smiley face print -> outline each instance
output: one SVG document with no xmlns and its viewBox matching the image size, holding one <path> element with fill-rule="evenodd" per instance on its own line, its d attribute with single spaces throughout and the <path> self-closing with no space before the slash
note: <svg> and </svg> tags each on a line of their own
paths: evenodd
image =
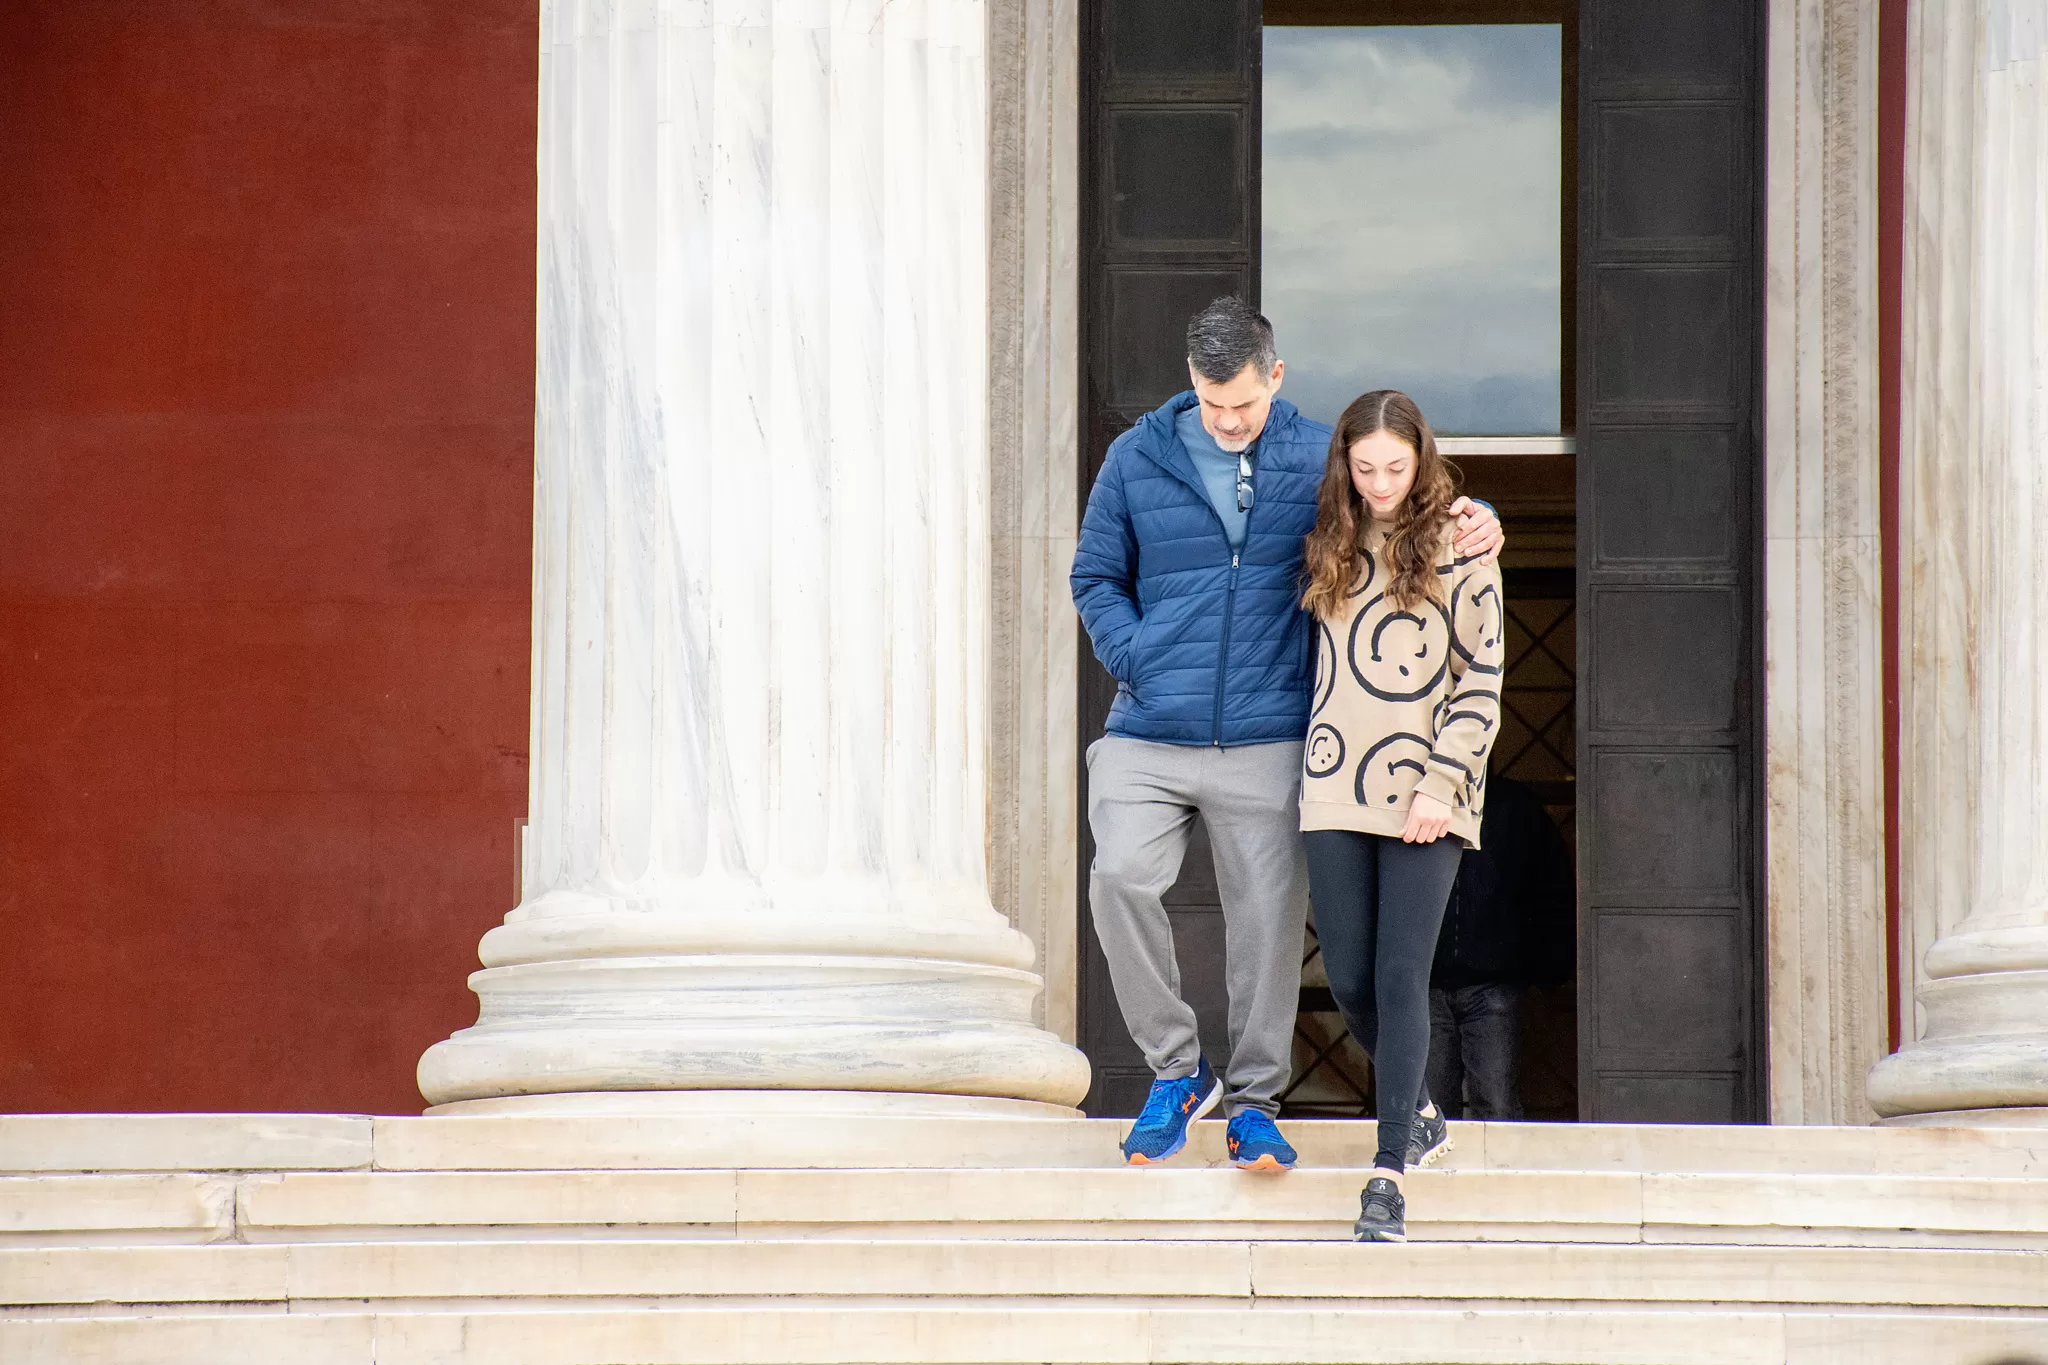
<svg viewBox="0 0 2048 1365">
<path fill-rule="evenodd" d="M 1433 693 L 1447 671 L 1452 634 L 1449 613 L 1435 601 L 1420 603 L 1412 610 L 1397 609 L 1383 593 L 1371 600 L 1353 620 L 1348 639 L 1347 655 L 1351 671 L 1360 686 L 1373 696 L 1389 702 L 1410 702 Z"/>
<path fill-rule="evenodd" d="M 1361 759 L 1354 781 L 1354 795 L 1358 805 L 1379 809 L 1397 806 L 1411 792 L 1427 770 L 1425 765 L 1432 749 L 1428 739 L 1412 733 L 1400 732 L 1388 736 L 1371 747 Z"/>
<path fill-rule="evenodd" d="M 1336 641 L 1328 624 L 1317 620 L 1313 626 L 1315 643 L 1314 679 L 1311 703 L 1311 720 L 1319 715 L 1334 694 L 1337 678 L 1338 658 Z"/>
<path fill-rule="evenodd" d="M 1305 748 L 1305 773 L 1312 778 L 1324 778 L 1336 773 L 1342 768 L 1346 753 L 1346 747 L 1342 736 L 1336 728 L 1326 723 L 1318 724 L 1310 731 Z"/>
<path fill-rule="evenodd" d="M 1488 581 L 1475 587 L 1467 580 L 1453 596 L 1451 642 L 1472 672 L 1498 676 L 1501 669 L 1484 661 L 1499 651 L 1505 631 L 1504 607 L 1498 587 Z M 1468 651 L 1463 640 L 1474 640 L 1476 648 Z"/>
</svg>

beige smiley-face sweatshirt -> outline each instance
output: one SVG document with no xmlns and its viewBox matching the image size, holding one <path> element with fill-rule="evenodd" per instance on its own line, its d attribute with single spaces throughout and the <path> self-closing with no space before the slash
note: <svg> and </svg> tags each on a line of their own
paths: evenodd
<svg viewBox="0 0 2048 1365">
<path fill-rule="evenodd" d="M 1317 620 L 1315 680 L 1305 754 L 1301 817 L 1302 830 L 1351 830 L 1399 838 L 1417 790 L 1452 808 L 1451 832 L 1469 847 L 1478 848 L 1488 757 L 1499 730 L 1505 635 L 1501 579 L 1497 567 L 1455 558 L 1448 530 L 1438 558 L 1439 598 L 1403 612 L 1384 593 L 1391 578 L 1383 532 L 1374 527 L 1367 535 L 1357 583 L 1334 614 Z"/>
</svg>

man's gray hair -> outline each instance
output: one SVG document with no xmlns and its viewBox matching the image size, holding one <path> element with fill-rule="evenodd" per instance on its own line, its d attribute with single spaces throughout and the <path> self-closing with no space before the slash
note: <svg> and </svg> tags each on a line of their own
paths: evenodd
<svg viewBox="0 0 2048 1365">
<path fill-rule="evenodd" d="M 1187 329 L 1188 360 L 1198 375 L 1212 383 L 1226 383 L 1236 378 L 1248 364 L 1252 365 L 1262 383 L 1270 380 L 1277 358 L 1273 329 L 1269 321 L 1243 300 L 1233 296 L 1218 297 L 1191 319 Z"/>
</svg>

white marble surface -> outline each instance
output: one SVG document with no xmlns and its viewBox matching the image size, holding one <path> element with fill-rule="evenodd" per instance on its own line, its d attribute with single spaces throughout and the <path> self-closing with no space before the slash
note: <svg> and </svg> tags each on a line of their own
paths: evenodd
<svg viewBox="0 0 2048 1365">
<path fill-rule="evenodd" d="M 300 1365 L 434 1365 L 518 1359 L 532 1365 L 578 1365 L 594 1359 L 652 1365 L 745 1361 L 753 1365 L 826 1365 L 830 1362 L 1018 1362 L 1285 1361 L 1305 1365 L 1356 1360 L 1357 1342 L 1370 1339 L 1385 1359 L 1497 1365 L 1560 1358 L 1600 1365 L 1918 1365 L 1927 1361 L 2020 1359 L 2039 1342 L 2040 1321 L 1973 1312 L 1903 1319 L 1898 1313 L 1621 1305 L 1584 1309 L 1546 1304 L 1475 1310 L 1462 1306 L 1134 1307 L 957 1306 L 887 1298 L 860 1308 L 806 1303 L 764 1315 L 758 1307 L 603 1309 L 235 1315 L 166 1321 L 142 1319 L 33 1323 L 0 1336 L 12 1365 L 92 1360 L 101 1365 L 214 1365 L 222 1359 L 290 1359 Z"/>
<path fill-rule="evenodd" d="M 1303 1167 L 1284 1179 L 1177 1162 L 1164 1169 L 997 1167 L 956 1164 L 915 1169 L 849 1168 L 265 1174 L 217 1183 L 222 1197 L 196 1215 L 97 1187 L 136 1177 L 13 1179 L 25 1192 L 0 1187 L 0 1207 L 22 1223 L 0 1234 L 0 1265 L 37 1259 L 4 1253 L 41 1247 L 169 1245 L 168 1233 L 188 1232 L 187 1245 L 386 1241 L 435 1231 L 434 1240 L 491 1240 L 516 1230 L 530 1237 L 678 1236 L 913 1238 L 982 1235 L 1005 1240 L 1321 1239 L 1348 1235 L 1367 1165 Z M 2037 1271 L 2048 1232 L 2048 1187 L 2039 1179 L 1940 1177 L 1895 1174 L 1434 1169 L 1411 1174 L 1411 1214 L 1429 1240 L 1580 1242 L 1816 1246 L 1981 1245 L 2033 1250 Z M 2038 1292 L 2048 1300 L 2048 1277 L 2035 1275 Z"/>
<path fill-rule="evenodd" d="M 532 780 L 522 903 L 481 944 L 480 1022 L 427 1052 L 419 1079 L 428 1100 L 634 1089 L 836 1088 L 989 1095 L 1071 1104 L 1088 1084 L 1082 1056 L 1036 1025 L 1032 944 L 991 907 L 986 869 L 990 539 L 985 345 L 987 244 L 984 12 L 977 0 L 680 3 L 592 0 L 546 5 L 542 25 Z"/>
<path fill-rule="evenodd" d="M 164 1240 L 213 1241 L 231 1236 L 236 1222 L 236 1176 L 194 1172 L 167 1172 L 147 1174 L 41 1174 L 0 1176 L 0 1238 L 12 1244 L 58 1236 L 70 1241 L 87 1240 L 99 1234 L 119 1234 L 131 1241 Z"/>
<path fill-rule="evenodd" d="M 1903 881 L 1911 923 L 1905 946 L 1917 964 L 1918 1041 L 1874 1069 L 1871 1100 L 1883 1115 L 2048 1106 L 2048 647 L 2048 551 L 2041 534 L 2048 515 L 2048 105 L 2048 0 L 1987 0 L 1986 4 L 1913 7 L 1908 141 L 1904 410 L 1901 483 L 1905 560 L 1902 789 Z"/>
<path fill-rule="evenodd" d="M 1074 1118 L 1069 1111 L 1030 1102 L 869 1092 L 669 1091 L 562 1097 L 563 1115 L 513 1113 L 475 1117 L 298 1116 L 312 1123 L 356 1128 L 346 1152 L 280 1125 L 253 1132 L 245 1114 L 49 1116 L 0 1114 L 0 1150 L 12 1158 L 5 1175 L 80 1177 L 75 1190 L 162 1189 L 129 1176 L 143 1171 L 189 1178 L 230 1171 L 242 1207 L 284 1189 L 351 1190 L 353 1176 L 383 1173 L 699 1170 L 904 1167 L 1121 1167 L 1122 1120 Z M 1435 1170 L 1591 1171 L 2020 1177 L 2048 1177 L 2048 1146 L 2021 1128 L 2048 1126 L 2048 1109 L 2007 1109 L 1972 1117 L 1965 1126 L 1939 1126 L 1924 1115 L 1895 1127 L 1662 1125 L 1454 1122 L 1455 1148 Z M 1360 1168 L 1372 1162 L 1375 1126 L 1348 1120 L 1290 1120 L 1281 1125 L 1307 1168 Z M 1227 1165 L 1222 1121 L 1197 1123 L 1177 1169 Z M 84 1145 L 53 1142 L 52 1117 L 89 1120 L 95 1135 Z M 166 1144 L 165 1118 L 176 1121 L 175 1140 Z M 477 1101 L 472 1115 L 501 1103 Z"/>
<path fill-rule="evenodd" d="M 2038 1179 L 1932 1178 L 1921 1156 L 1949 1145 L 2015 1152 L 2016 1133 L 1602 1125 L 1461 1125 L 1460 1157 L 1514 1131 L 1551 1169 L 1432 1169 L 1411 1176 L 1410 1245 L 1360 1249 L 1346 1240 L 1361 1171 L 1316 1164 L 1281 1179 L 1201 1168 L 1060 1170 L 966 1164 L 957 1127 L 923 1119 L 916 1150 L 956 1169 L 791 1169 L 253 1172 L 221 1183 L 226 1221 L 211 1228 L 107 1224 L 97 1188 L 133 1177 L 54 1179 L 74 1219 L 44 1218 L 45 1233 L 0 1234 L 0 1359 L 16 1362 L 421 1361 L 1079 1361 L 1343 1361 L 1381 1359 L 1487 1362 L 1982 1361 L 2040 1340 L 2048 1291 L 2040 1266 L 2048 1230 L 2048 1186 Z M 1860 1166 L 1688 1173 L 1670 1159 L 1688 1151 L 1718 1165 L 1740 1149 L 1813 1152 L 1824 1145 Z M 1589 1169 L 1591 1148 L 1657 1149 L 1637 1170 Z M 980 1122 L 984 1127 L 1115 1132 L 1111 1121 Z M 1355 1153 L 1363 1124 L 1290 1125 L 1305 1137 L 1341 1133 Z M 442 1134 L 485 1120 L 378 1120 Z"/>
<path fill-rule="evenodd" d="M 989 448 L 993 546 L 989 869 L 994 904 L 1036 945 L 1046 986 L 1039 1017 L 1044 1026 L 1072 1042 L 1077 1029 L 1079 752 L 1075 698 L 1080 630 L 1066 586 L 1078 528 L 1078 15 L 1075 0 L 989 0 L 990 167 Z"/>
<path fill-rule="evenodd" d="M 367 1166 L 371 1160 L 374 1119 L 367 1116 L 311 1114 L 62 1114 L 0 1114 L 0 1172 L 137 1172 L 287 1169 L 345 1169 Z"/>
<path fill-rule="evenodd" d="M 333 1308 L 338 1300 L 541 1300 L 680 1297 L 707 1309 L 733 1298 L 1016 1297 L 1094 1301 L 1123 1299 L 1544 1300 L 1838 1304 L 2048 1308 L 2048 1280 L 2025 1252 L 1983 1250 L 1509 1243 L 1448 1245 L 1423 1242 L 1374 1255 L 1373 1274 L 1362 1275 L 1358 1249 L 1337 1241 L 1156 1241 L 1138 1256 L 1123 1242 L 957 1238 L 923 1240 L 659 1238 L 645 1235 L 627 1240 L 405 1241 L 193 1248 L 52 1248 L 0 1254 L 7 1301 L 28 1305 L 260 1303 Z"/>
<path fill-rule="evenodd" d="M 1771 1115 L 1776 1123 L 1868 1123 L 1863 1079 L 1885 1050 L 1887 1018 L 1883 884 L 1884 793 L 1876 290 L 1877 11 L 1863 0 L 1771 0 L 1769 31 L 1766 442 L 1767 853 Z"/>
<path fill-rule="evenodd" d="M 1512 1365 L 1565 1358 L 1591 1365 L 1904 1365 L 2025 1358 L 2040 1343 L 2040 1319 L 1968 1312 L 1903 1317 L 1898 1312 L 1669 1305 L 1342 1305 L 1275 1308 L 1240 1305 L 1046 1306 L 882 1298 L 857 1307 L 801 1300 L 765 1314 L 758 1306 L 706 1308 L 635 1304 L 633 1311 L 589 1307 L 509 1310 L 270 1313 L 0 1322 L 0 1348 L 11 1365 L 218 1365 L 221 1360 L 288 1360 L 300 1365 L 444 1365 L 520 1360 L 525 1365 L 581 1365 L 596 1360 L 644 1365 L 830 1365 L 834 1362 L 1084 1362 L 1088 1365 L 1138 1365 L 1156 1361 L 1334 1363 L 1356 1361 L 1363 1340 L 1383 1359 L 1459 1365 Z"/>
</svg>

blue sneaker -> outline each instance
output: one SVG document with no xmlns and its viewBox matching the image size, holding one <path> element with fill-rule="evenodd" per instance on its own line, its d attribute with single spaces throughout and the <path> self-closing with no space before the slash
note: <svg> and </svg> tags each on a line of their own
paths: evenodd
<svg viewBox="0 0 2048 1365">
<path fill-rule="evenodd" d="M 1297 1162 L 1297 1151 L 1285 1140 L 1271 1117 L 1257 1109 L 1244 1109 L 1232 1116 L 1228 1122 L 1226 1142 L 1231 1159 L 1239 1169 L 1291 1170 Z"/>
<path fill-rule="evenodd" d="M 1210 1112 L 1221 1100 L 1223 1087 L 1206 1060 L 1202 1059 L 1194 1076 L 1171 1080 L 1155 1080 L 1139 1117 L 1121 1147 L 1128 1164 L 1149 1164 L 1166 1160 L 1184 1148 L 1190 1124 Z"/>
</svg>

